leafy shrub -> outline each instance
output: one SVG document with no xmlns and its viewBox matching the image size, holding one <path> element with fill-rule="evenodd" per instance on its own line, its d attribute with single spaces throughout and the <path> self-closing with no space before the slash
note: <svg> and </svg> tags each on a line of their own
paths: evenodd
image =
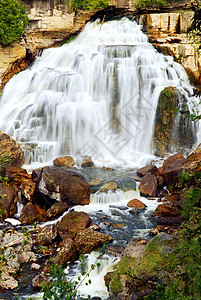
<svg viewBox="0 0 201 300">
<path fill-rule="evenodd" d="M 159 7 L 160 8 L 165 6 L 169 4 L 170 3 L 166 0 L 139 0 L 138 6 L 141 8 Z"/>
<path fill-rule="evenodd" d="M 25 5 L 20 2 L 20 0 L 0 0 L 0 44 L 5 47 L 14 42 L 18 40 L 24 31 L 28 23 L 28 18 L 25 12 Z"/>
<path fill-rule="evenodd" d="M 106 8 L 109 4 L 109 0 L 84 0 L 86 1 L 80 0 L 72 0 L 72 4 L 74 8 L 76 8 L 86 10 L 92 10 Z"/>
</svg>

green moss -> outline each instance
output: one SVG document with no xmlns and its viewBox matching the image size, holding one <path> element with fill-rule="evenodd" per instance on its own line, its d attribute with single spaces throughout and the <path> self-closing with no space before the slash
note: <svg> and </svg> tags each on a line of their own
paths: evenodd
<svg viewBox="0 0 201 300">
<path fill-rule="evenodd" d="M 136 263 L 136 258 L 135 258 L 128 256 L 127 257 L 123 257 L 117 265 L 116 270 L 117 273 L 120 274 L 127 274 L 131 276 L 134 274 L 135 267 Z"/>
<path fill-rule="evenodd" d="M 121 276 L 122 275 L 119 274 L 115 275 L 112 279 L 110 283 L 110 289 L 112 293 L 116 296 L 121 292 L 122 288 L 121 280 Z"/>
</svg>

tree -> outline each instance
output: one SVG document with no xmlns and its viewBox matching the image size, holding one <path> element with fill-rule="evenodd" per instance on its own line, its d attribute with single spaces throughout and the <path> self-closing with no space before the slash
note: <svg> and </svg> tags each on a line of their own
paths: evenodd
<svg viewBox="0 0 201 300">
<path fill-rule="evenodd" d="M 13 42 L 18 41 L 18 40 L 24 31 L 28 23 L 28 18 L 25 11 L 25 5 L 20 2 L 20 0 L 0 0 L 0 43 L 4 48 Z"/>
</svg>

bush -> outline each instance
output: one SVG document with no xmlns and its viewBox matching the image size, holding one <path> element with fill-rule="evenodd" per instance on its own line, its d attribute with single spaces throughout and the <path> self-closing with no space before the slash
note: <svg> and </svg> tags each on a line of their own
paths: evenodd
<svg viewBox="0 0 201 300">
<path fill-rule="evenodd" d="M 0 0 L 0 44 L 5 47 L 14 42 L 18 40 L 24 31 L 28 23 L 28 18 L 25 12 L 25 5 L 20 2 L 20 0 Z"/>
<path fill-rule="evenodd" d="M 86 1 L 80 0 L 73 0 L 72 3 L 73 7 L 76 8 L 86 10 L 92 10 L 106 8 L 109 4 L 109 0 L 84 0 Z"/>
</svg>

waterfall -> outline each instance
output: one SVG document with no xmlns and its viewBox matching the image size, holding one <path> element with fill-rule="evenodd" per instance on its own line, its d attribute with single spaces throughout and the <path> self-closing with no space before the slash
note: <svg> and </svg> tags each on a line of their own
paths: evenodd
<svg viewBox="0 0 201 300">
<path fill-rule="evenodd" d="M 141 25 L 124 18 L 118 21 L 105 22 L 102 27 L 99 21 L 87 24 L 84 29 L 74 41 L 61 47 L 44 50 L 41 56 L 36 58 L 35 62 L 31 68 L 20 73 L 12 78 L 5 86 L 1 100 L 0 108 L 1 114 L 0 129 L 9 134 L 20 143 L 25 154 L 26 164 L 45 163 L 52 160 L 61 155 L 71 155 L 75 158 L 81 155 L 90 155 L 97 164 L 116 164 L 125 166 L 131 162 L 135 167 L 144 165 L 154 157 L 151 145 L 156 110 L 160 93 L 165 87 L 174 86 L 187 98 L 190 112 L 196 107 L 198 102 L 193 96 L 193 88 L 189 85 L 187 76 L 182 66 L 175 62 L 172 57 L 160 54 L 148 41 L 147 37 L 141 30 Z"/>
</svg>

